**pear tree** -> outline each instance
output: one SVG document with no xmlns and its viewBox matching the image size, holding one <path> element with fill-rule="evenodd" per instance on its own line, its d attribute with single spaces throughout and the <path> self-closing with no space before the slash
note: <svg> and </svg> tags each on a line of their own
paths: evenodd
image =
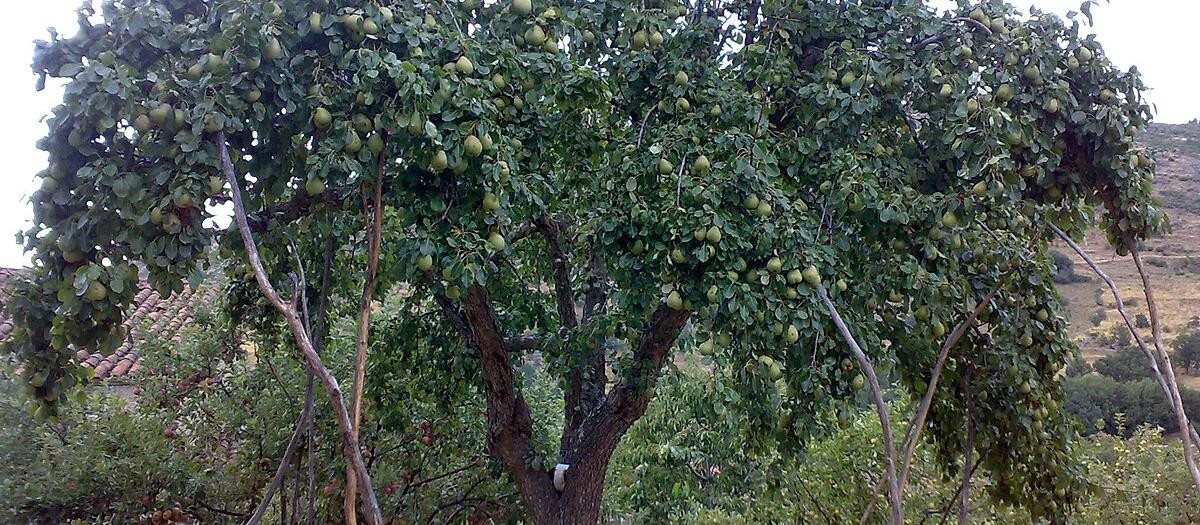
<svg viewBox="0 0 1200 525">
<path fill-rule="evenodd" d="M 1138 72 L 1117 70 L 1087 27 L 1088 8 L 1066 19 L 989 0 L 942 12 L 920 2 L 797 0 L 703 1 L 509 0 L 417 3 L 388 0 L 108 0 L 81 8 L 79 32 L 37 44 L 33 71 L 67 86 L 40 146 L 51 158 L 31 199 L 34 225 L 19 236 L 34 260 L 32 277 L 14 288 L 9 310 L 18 329 L 5 348 L 19 359 L 39 417 L 53 417 L 88 376 L 73 360 L 77 349 L 111 351 L 119 345 L 141 270 L 164 296 L 183 289 L 219 250 L 226 275 L 246 293 L 230 295 L 227 308 L 265 307 L 263 324 L 290 334 L 333 402 L 352 469 L 362 463 L 355 431 L 360 408 L 357 387 L 347 401 L 316 350 L 323 335 L 303 319 L 323 272 L 333 307 L 363 298 L 397 295 L 407 316 L 370 334 L 369 368 L 360 357 L 358 387 L 420 376 L 445 385 L 446 395 L 486 404 L 488 451 L 513 481 L 532 523 L 596 523 L 609 457 L 654 396 L 656 379 L 677 355 L 694 353 L 711 373 L 711 417 L 741 421 L 757 446 L 794 450 L 854 405 L 875 369 L 920 396 L 949 329 L 969 319 L 933 391 L 927 438 L 950 469 L 968 448 L 993 481 L 990 494 L 1058 524 L 1088 492 L 1075 451 L 1078 431 L 1063 410 L 1062 368 L 1074 351 L 1052 277 L 1049 224 L 1075 235 L 1097 225 L 1120 254 L 1168 226 L 1150 191 L 1155 161 L 1133 141 L 1152 116 Z M 563 413 L 533 415 L 517 368 L 536 353 L 562 389 Z M 354 469 L 368 522 L 381 521 L 366 469 Z M 233 228 L 214 227 L 215 205 L 234 202 Z M 546 436 L 536 419 L 561 418 L 562 435 Z M 433 359 L 410 360 L 414 347 L 438 349 Z M 360 347 L 365 354 L 369 315 L 360 318 Z M 372 406 L 367 411 L 403 413 L 404 406 Z"/>
</svg>

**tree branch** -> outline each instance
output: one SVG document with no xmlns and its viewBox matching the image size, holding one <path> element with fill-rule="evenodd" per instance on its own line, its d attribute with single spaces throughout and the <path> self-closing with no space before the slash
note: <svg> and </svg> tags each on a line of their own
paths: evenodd
<svg viewBox="0 0 1200 525">
<path fill-rule="evenodd" d="M 352 426 L 339 385 L 316 352 L 309 335 L 295 309 L 282 299 L 268 279 L 247 219 L 240 187 L 240 182 L 230 158 L 224 132 L 218 132 L 217 145 L 220 150 L 221 166 L 231 187 L 234 215 L 239 230 L 260 291 L 285 319 L 295 341 L 305 356 L 308 366 L 320 379 L 331 401 L 342 434 L 346 456 L 359 472 L 369 520 L 374 525 L 382 525 L 382 517 L 358 443 L 352 433 Z"/>
<path fill-rule="evenodd" d="M 358 438 L 361 418 L 371 312 L 373 297 L 377 282 L 378 262 L 380 257 L 383 213 L 382 193 L 386 150 L 387 132 L 383 131 L 381 136 L 385 144 L 385 149 L 377 155 L 374 186 L 369 208 L 364 194 L 364 215 L 369 209 L 372 214 L 367 227 L 368 235 L 367 268 L 359 306 L 355 369 L 352 386 L 351 409 L 353 434 Z M 348 465 L 346 474 L 347 482 L 343 505 L 344 517 L 348 525 L 356 525 L 356 483 L 354 469 Z"/>
<path fill-rule="evenodd" d="M 1137 345 L 1147 359 L 1148 365 L 1155 379 L 1170 403 L 1174 406 L 1173 395 L 1164 377 L 1154 353 L 1137 331 L 1134 321 L 1127 311 L 1118 288 L 1115 283 L 1083 249 L 1063 231 L 1053 224 L 1048 224 L 1049 228 L 1062 240 L 1076 252 L 1085 262 L 1106 284 L 1112 293 L 1118 310 Z M 1200 447 L 1200 437 L 1192 424 L 1188 428 L 1194 444 Z"/>
<path fill-rule="evenodd" d="M 480 285 L 472 285 L 463 298 L 465 319 L 470 335 L 470 343 L 475 349 L 481 361 L 487 396 L 488 445 L 490 453 L 500 461 L 512 475 L 527 502 L 538 501 L 552 490 L 549 475 L 539 475 L 525 463 L 531 455 L 532 419 L 527 405 L 515 384 L 513 368 L 500 326 L 487 290 Z"/>
<path fill-rule="evenodd" d="M 874 367 L 860 347 L 833 304 L 823 286 L 818 285 L 816 290 L 818 295 L 826 306 L 834 322 L 842 336 L 848 344 L 866 375 L 881 423 L 884 441 L 887 479 L 889 484 L 892 503 L 892 525 L 904 525 L 903 517 L 901 484 L 898 478 L 896 462 L 896 453 L 887 406 L 883 398 L 882 393 Z"/>
<path fill-rule="evenodd" d="M 1163 364 L 1165 378 L 1171 392 L 1171 399 L 1181 433 L 1181 439 L 1184 449 L 1184 459 L 1198 491 L 1200 494 L 1200 468 L 1197 467 L 1193 449 L 1191 436 L 1187 429 L 1191 428 L 1190 422 L 1185 411 L 1169 354 L 1163 345 L 1161 333 L 1161 326 L 1158 318 L 1156 301 L 1150 281 L 1141 259 L 1139 249 L 1133 248 L 1131 254 L 1141 278 L 1148 309 L 1154 345 Z"/>
</svg>

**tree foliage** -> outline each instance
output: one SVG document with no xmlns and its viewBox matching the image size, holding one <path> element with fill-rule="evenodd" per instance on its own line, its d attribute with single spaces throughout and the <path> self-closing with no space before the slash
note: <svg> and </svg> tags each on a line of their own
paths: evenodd
<svg viewBox="0 0 1200 525">
<path fill-rule="evenodd" d="M 501 1 L 493 4 L 288 0 L 112 0 L 81 9 L 79 34 L 39 44 L 33 70 L 68 82 L 41 146 L 52 159 L 32 200 L 36 224 L 20 237 L 35 257 L 34 278 L 17 289 L 10 308 L 19 328 L 7 348 L 26 363 L 26 380 L 44 416 L 52 416 L 87 375 L 71 363 L 77 347 L 112 349 L 124 336 L 119 327 L 143 262 L 153 285 L 165 293 L 182 288 L 215 243 L 235 261 L 243 256 L 236 240 L 211 227 L 212 204 L 228 199 L 216 159 L 228 146 L 265 259 L 279 283 L 319 257 L 321 242 L 332 238 L 340 251 L 335 296 L 356 293 L 365 217 L 358 203 L 369 182 L 383 176 L 386 210 L 380 291 L 403 289 L 405 315 L 375 351 L 385 360 L 412 344 L 442 351 L 427 370 L 451 390 L 486 385 L 489 442 L 529 504 L 551 489 L 543 465 L 531 465 L 534 422 L 511 370 L 515 361 L 536 350 L 564 388 L 564 427 L 557 459 L 575 466 L 566 498 L 596 499 L 609 453 L 652 397 L 655 378 L 674 348 L 700 351 L 718 377 L 712 410 L 737 410 L 756 423 L 755 441 L 802 442 L 821 410 L 853 398 L 859 374 L 814 290 L 825 285 L 872 360 L 913 386 L 922 386 L 944 334 L 994 286 L 1003 288 L 976 333 L 951 361 L 933 406 L 934 437 L 949 460 L 961 449 L 967 414 L 958 394 L 963 371 L 970 368 L 978 449 L 997 480 L 994 495 L 1056 519 L 1081 496 L 1072 425 L 1060 409 L 1064 393 L 1055 376 L 1070 353 L 1043 226 L 1049 221 L 1078 234 L 1094 212 L 1119 253 L 1167 226 L 1150 194 L 1153 160 L 1132 141 L 1150 117 L 1138 73 L 1115 70 L 1078 15 L 1067 20 L 1038 12 L 1023 16 L 999 0 L 940 13 L 918 2 L 779 0 L 736 2 Z"/>
</svg>

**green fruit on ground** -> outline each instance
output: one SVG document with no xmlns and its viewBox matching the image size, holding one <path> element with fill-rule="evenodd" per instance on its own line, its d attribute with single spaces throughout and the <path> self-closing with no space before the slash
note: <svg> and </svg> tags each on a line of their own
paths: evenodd
<svg viewBox="0 0 1200 525">
<path fill-rule="evenodd" d="M 461 74 L 466 75 L 470 75 L 474 73 L 475 67 L 471 60 L 466 56 L 462 56 L 456 61 L 455 66 L 456 70 Z"/>
<path fill-rule="evenodd" d="M 482 205 L 485 210 L 491 212 L 497 211 L 500 207 L 500 203 L 496 195 L 490 192 L 485 193 L 482 201 Z"/>
<path fill-rule="evenodd" d="M 529 15 L 533 9 L 532 0 L 513 0 L 511 7 L 513 12 L 519 15 Z"/>
<path fill-rule="evenodd" d="M 683 307 L 683 301 L 681 295 L 676 291 L 672 291 L 668 296 L 666 300 L 667 306 L 675 310 L 681 310 Z"/>
<path fill-rule="evenodd" d="M 433 266 L 433 260 L 431 255 L 423 255 L 418 257 L 416 263 L 419 270 L 423 272 L 427 272 L 431 270 Z"/>
<path fill-rule="evenodd" d="M 506 241 L 503 236 L 496 232 L 492 232 L 487 239 L 488 248 L 494 251 L 503 251 L 506 246 Z"/>
<path fill-rule="evenodd" d="M 821 277 L 819 272 L 815 265 L 810 265 L 802 271 L 802 276 L 805 282 L 814 287 L 821 285 Z"/>
<path fill-rule="evenodd" d="M 718 244 L 722 238 L 722 234 L 720 230 L 714 225 L 709 228 L 706 233 L 705 237 L 708 242 L 712 244 Z"/>
<path fill-rule="evenodd" d="M 322 107 L 318 107 L 314 112 L 313 119 L 314 124 L 321 128 L 326 128 L 330 126 L 332 122 L 332 116 L 326 108 Z"/>
<path fill-rule="evenodd" d="M 438 172 L 445 170 L 448 166 L 448 158 L 446 153 L 444 150 L 440 150 L 435 153 L 430 165 L 431 170 Z"/>
<path fill-rule="evenodd" d="M 374 134 L 369 137 L 367 143 L 368 149 L 374 154 L 378 154 L 382 152 L 385 146 L 384 140 L 380 134 Z"/>
<path fill-rule="evenodd" d="M 803 276 L 802 272 L 798 269 L 791 269 L 786 275 L 786 279 L 789 284 L 797 284 L 803 281 Z"/>
<path fill-rule="evenodd" d="M 102 301 L 107 298 L 108 292 L 107 288 L 101 283 L 97 281 L 92 281 L 88 286 L 86 292 L 86 296 L 89 301 L 95 302 Z"/>
<path fill-rule="evenodd" d="M 306 181 L 305 188 L 306 193 L 310 196 L 314 196 L 322 194 L 326 189 L 324 181 L 318 178 L 310 178 Z"/>
<path fill-rule="evenodd" d="M 464 144 L 464 151 L 466 155 L 472 158 L 478 157 L 483 151 L 483 145 L 479 138 L 473 135 L 466 137 Z"/>
<path fill-rule="evenodd" d="M 773 273 L 777 273 L 781 271 L 783 263 L 779 257 L 773 257 L 768 260 L 766 267 L 769 272 Z"/>
</svg>

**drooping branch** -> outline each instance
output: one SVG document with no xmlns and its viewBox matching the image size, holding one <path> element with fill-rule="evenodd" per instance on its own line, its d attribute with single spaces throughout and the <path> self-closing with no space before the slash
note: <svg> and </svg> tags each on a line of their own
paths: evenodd
<svg viewBox="0 0 1200 525">
<path fill-rule="evenodd" d="M 968 316 L 953 329 L 942 346 L 935 362 L 928 385 L 916 410 L 906 429 L 900 478 L 901 488 L 905 487 L 909 473 L 912 459 L 931 406 L 933 397 L 950 350 L 955 347 L 968 330 L 991 302 L 1004 284 L 1003 280 L 998 283 L 992 289 Z M 859 521 L 860 525 L 865 524 L 871 513 L 874 503 L 884 486 L 885 480 L 881 480 L 876 486 Z"/>
<path fill-rule="evenodd" d="M 375 169 L 375 179 L 369 205 L 364 194 L 364 214 L 371 213 L 367 228 L 368 234 L 367 267 L 359 306 L 356 349 L 355 369 L 352 386 L 351 407 L 353 429 L 356 439 L 359 435 L 359 427 L 361 419 L 363 390 L 364 386 L 371 312 L 373 299 L 376 286 L 381 245 L 383 213 L 382 193 L 384 176 L 383 170 L 386 163 L 386 150 L 387 132 L 383 131 L 381 136 L 386 148 L 378 154 Z M 347 484 L 343 505 L 343 512 L 347 525 L 356 524 L 356 513 L 355 504 L 357 497 L 354 469 L 347 467 Z"/>
<path fill-rule="evenodd" d="M 298 314 L 294 305 L 283 300 L 269 280 L 247 219 L 241 191 L 239 178 L 234 169 L 228 150 L 225 132 L 220 132 L 217 139 L 222 169 L 231 188 L 234 216 L 260 291 L 284 318 L 297 345 L 305 356 L 307 367 L 318 376 L 331 401 L 343 439 L 345 454 L 358 472 L 363 492 L 368 519 L 374 525 L 382 525 L 382 515 L 370 480 L 370 476 L 362 457 L 357 439 L 353 436 L 351 422 L 340 387 L 315 350 L 310 336 Z"/>
<path fill-rule="evenodd" d="M 896 451 L 887 407 L 873 366 L 844 322 L 823 286 L 817 286 L 817 293 L 825 305 L 839 331 L 851 349 L 865 374 L 873 397 L 881 424 L 884 441 L 886 472 L 892 503 L 891 522 L 895 525 L 903 525 L 903 517 L 901 485 L 897 473 Z"/>
<path fill-rule="evenodd" d="M 1124 321 L 1132 337 L 1146 358 L 1153 376 L 1174 409 L 1174 396 L 1164 377 L 1154 353 L 1138 332 L 1133 319 L 1126 310 L 1122 297 L 1116 284 L 1082 248 L 1064 232 L 1053 224 L 1048 224 L 1049 228 L 1074 251 L 1106 284 L 1110 290 L 1114 298 L 1118 312 Z M 1200 446 L 1200 436 L 1193 425 L 1188 425 L 1188 432 L 1191 436 L 1193 444 Z"/>
<path fill-rule="evenodd" d="M 1186 414 L 1170 357 L 1162 341 L 1161 330 L 1154 293 L 1147 273 L 1142 262 L 1139 250 L 1135 248 L 1131 252 L 1132 257 L 1141 278 L 1149 314 L 1153 341 L 1159 357 L 1162 361 L 1165 380 L 1170 389 L 1171 399 L 1181 433 L 1181 439 L 1184 449 L 1184 459 L 1198 492 L 1200 492 L 1200 468 L 1196 466 L 1195 453 L 1192 446 L 1192 438 L 1187 429 L 1191 428 L 1190 422 Z"/>
</svg>

